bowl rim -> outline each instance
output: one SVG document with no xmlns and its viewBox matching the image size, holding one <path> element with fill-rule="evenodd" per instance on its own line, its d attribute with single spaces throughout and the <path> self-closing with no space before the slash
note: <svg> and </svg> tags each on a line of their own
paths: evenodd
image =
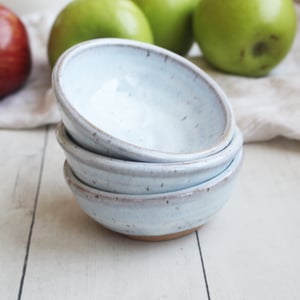
<svg viewBox="0 0 300 300">
<path fill-rule="evenodd" d="M 124 204 L 131 204 L 147 202 L 164 202 L 168 204 L 181 202 L 182 201 L 186 201 L 186 197 L 190 197 L 196 194 L 200 194 L 204 192 L 208 193 L 217 186 L 224 184 L 237 175 L 237 174 L 241 167 L 243 159 L 243 149 L 241 149 L 238 154 L 224 171 L 218 175 L 204 182 L 194 186 L 175 191 L 153 194 L 139 194 L 139 195 L 115 193 L 99 190 L 84 183 L 77 178 L 67 161 L 64 162 L 63 171 L 65 179 L 75 196 L 74 188 L 78 191 L 87 195 L 86 201 L 101 202 L 105 201 L 112 202 L 116 202 Z"/>
<path fill-rule="evenodd" d="M 95 145 L 99 139 L 105 142 L 105 146 L 114 152 L 121 153 L 130 159 L 148 162 L 166 162 L 194 160 L 201 157 L 204 157 L 221 150 L 228 145 L 234 133 L 235 121 L 231 104 L 225 93 L 215 80 L 199 67 L 187 59 L 175 53 L 161 47 L 143 42 L 132 40 L 117 38 L 98 38 L 78 43 L 71 47 L 60 56 L 54 67 L 52 74 L 52 86 L 56 97 L 59 104 L 72 120 L 76 122 L 76 126 L 78 126 L 90 135 L 88 137 Z M 169 152 L 152 149 L 141 146 L 116 137 L 98 127 L 83 116 L 72 104 L 65 95 L 64 90 L 61 84 L 61 80 L 65 65 L 66 65 L 80 53 L 96 47 L 124 47 L 137 49 L 148 54 L 155 53 L 155 55 L 163 56 L 167 59 L 189 70 L 194 76 L 194 78 L 201 78 L 214 93 L 217 97 L 218 101 L 224 112 L 226 124 L 222 134 L 211 147 L 197 151 L 189 152 Z"/>
<path fill-rule="evenodd" d="M 56 137 L 58 142 L 64 151 L 65 151 L 75 159 L 88 166 L 96 169 L 109 170 L 112 172 L 125 173 L 132 171 L 134 171 L 135 176 L 152 175 L 150 176 L 166 175 L 166 174 L 174 176 L 195 173 L 199 172 L 201 170 L 206 170 L 224 164 L 229 163 L 239 152 L 243 145 L 243 137 L 238 127 L 236 127 L 234 135 L 228 146 L 219 152 L 207 157 L 201 158 L 197 160 L 178 162 L 159 163 L 157 162 L 152 163 L 146 162 L 132 161 L 109 157 L 96 153 L 82 147 L 76 143 L 68 133 L 66 128 L 62 122 L 59 122 L 56 127 Z"/>
</svg>

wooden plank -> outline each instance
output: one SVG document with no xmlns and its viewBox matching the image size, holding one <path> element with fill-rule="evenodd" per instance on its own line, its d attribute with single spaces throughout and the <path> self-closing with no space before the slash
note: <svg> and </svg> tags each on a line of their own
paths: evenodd
<svg viewBox="0 0 300 300">
<path fill-rule="evenodd" d="M 267 143 L 246 145 L 246 153 L 243 167 L 237 188 L 231 201 L 215 220 L 198 232 L 199 236 L 211 299 L 233 300 L 237 299 L 266 300 L 299 299 L 300 289 L 299 281 L 300 265 L 300 220 L 299 216 L 300 204 L 300 143 L 280 139 Z"/>
<path fill-rule="evenodd" d="M 83 213 L 73 199 L 72 195 L 63 178 L 62 169 L 64 155 L 57 143 L 53 132 L 50 133 L 40 194 L 27 271 L 23 291 L 22 300 L 46 299 L 99 299 L 146 300 L 163 299 L 182 300 L 207 299 L 206 289 L 203 277 L 203 273 L 195 234 L 176 240 L 156 243 L 135 241 L 111 232 L 98 225 Z"/>
<path fill-rule="evenodd" d="M 0 130 L 0 216 L 0 291 L 1 299 L 17 299 L 18 292 L 22 275 L 23 266 L 26 253 L 27 244 L 37 192 L 41 164 L 43 153 L 45 130 L 43 129 L 28 131 L 20 131 Z"/>
</svg>

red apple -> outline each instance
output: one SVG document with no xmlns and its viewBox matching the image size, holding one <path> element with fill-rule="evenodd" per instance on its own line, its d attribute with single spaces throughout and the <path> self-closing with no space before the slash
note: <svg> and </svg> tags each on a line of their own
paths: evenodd
<svg viewBox="0 0 300 300">
<path fill-rule="evenodd" d="M 32 64 L 30 46 L 27 32 L 25 26 L 16 14 L 4 6 L 0 4 L 0 99 L 20 88 L 26 81 L 30 73 Z"/>
</svg>

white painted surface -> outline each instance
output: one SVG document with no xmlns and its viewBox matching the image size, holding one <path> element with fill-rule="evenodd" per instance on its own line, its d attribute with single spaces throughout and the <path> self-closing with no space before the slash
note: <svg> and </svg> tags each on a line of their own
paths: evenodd
<svg viewBox="0 0 300 300">
<path fill-rule="evenodd" d="M 20 132 L 0 130 L 0 271 L 0 298 L 8 300 L 17 298 L 26 252 L 29 231 L 31 224 L 35 201 L 38 188 L 41 163 L 42 159 L 44 135 L 44 130 L 36 130 L 29 132 L 26 131 Z"/>
<path fill-rule="evenodd" d="M 294 300 L 299 299 L 300 288 L 298 280 L 300 271 L 300 220 L 299 216 L 300 200 L 300 144 L 281 140 L 277 142 L 248 145 L 246 149 L 244 168 L 235 195 L 223 212 L 210 226 L 199 232 L 212 299 L 232 300 L 241 299 L 265 299 L 280 300 L 285 299 Z"/>
<path fill-rule="evenodd" d="M 0 287 L 1 299 L 103 299 L 108 300 L 131 299 L 208 299 L 196 234 L 167 242 L 136 242 L 104 229 L 86 216 L 76 204 L 63 178 L 62 167 L 64 156 L 55 139 L 52 127 L 48 137 L 45 129 L 30 131 L 0 131 L 1 166 L 0 181 L 0 269 Z M 233 300 L 247 299 L 256 300 L 299 299 L 300 288 L 298 284 L 298 277 L 300 270 L 300 220 L 299 216 L 300 172 L 300 143 L 281 139 L 267 143 L 246 145 L 244 163 L 234 195 L 222 211 L 209 223 L 201 228 L 198 233 L 208 286 L 210 299 Z M 20 284 L 35 195 L 38 190 L 37 206 L 21 298 L 17 297 Z M 47 138 L 46 153 L 39 191 L 38 184 L 45 134 Z"/>
</svg>

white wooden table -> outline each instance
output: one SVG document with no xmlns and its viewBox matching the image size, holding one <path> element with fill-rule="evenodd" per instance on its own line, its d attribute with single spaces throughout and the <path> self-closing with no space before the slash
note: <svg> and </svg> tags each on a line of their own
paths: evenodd
<svg viewBox="0 0 300 300">
<path fill-rule="evenodd" d="M 224 209 L 209 223 L 196 232 L 180 239 L 161 242 L 147 242 L 135 241 L 104 229 L 84 214 L 76 204 L 62 174 L 64 155 L 56 141 L 53 126 L 39 129 L 24 131 L 0 130 L 0 299 L 7 300 L 87 299 L 118 300 L 194 300 L 198 299 L 217 300 L 270 300 L 300 300 L 300 143 L 283 139 L 263 143 L 246 145 L 244 164 L 233 196 Z"/>
</svg>

